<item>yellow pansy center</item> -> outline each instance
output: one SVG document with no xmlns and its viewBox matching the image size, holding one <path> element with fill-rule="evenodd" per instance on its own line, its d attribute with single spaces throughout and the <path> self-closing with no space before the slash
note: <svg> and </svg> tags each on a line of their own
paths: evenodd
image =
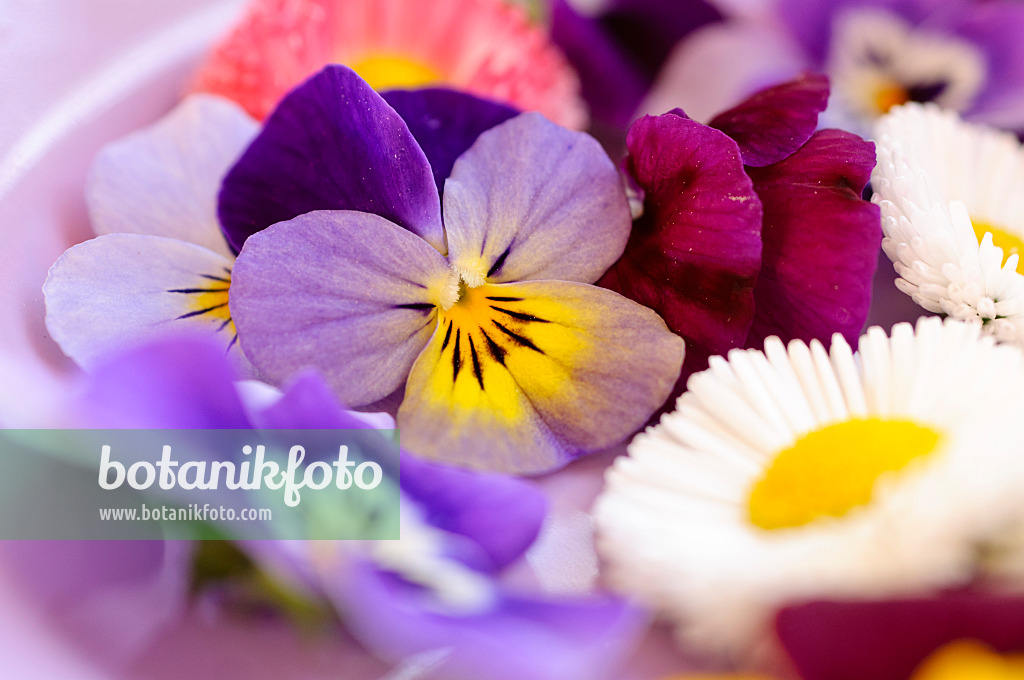
<svg viewBox="0 0 1024 680">
<path fill-rule="evenodd" d="M 986 220 L 972 220 L 972 225 L 977 238 L 980 243 L 986 233 L 991 233 L 993 237 L 993 244 L 1003 250 L 1004 259 L 1004 263 L 1009 256 L 1013 254 L 1024 256 L 1024 240 L 1019 236 L 1009 232 L 1001 228 Z M 1022 271 L 1018 262 L 1017 271 Z"/>
<path fill-rule="evenodd" d="M 351 68 L 375 90 L 399 89 L 411 89 L 425 86 L 440 81 L 442 76 L 427 64 L 404 56 L 389 54 L 381 54 L 366 57 L 352 64 Z"/>
<path fill-rule="evenodd" d="M 1002 656 L 994 652 L 986 646 L 974 641 L 956 641 L 941 648 L 928 657 L 912 675 L 912 680 L 1024 680 L 1024 655 L 1018 654 Z"/>
<path fill-rule="evenodd" d="M 910 94 L 906 88 L 902 85 L 894 82 L 890 82 L 878 88 L 874 96 L 874 103 L 879 113 L 883 114 L 888 112 L 893 107 L 904 104 L 910 101 Z"/>
<path fill-rule="evenodd" d="M 166 291 L 173 294 L 186 296 L 186 306 L 189 311 L 179 316 L 178 319 L 202 319 L 215 323 L 217 332 L 224 332 L 236 338 L 236 331 L 229 307 L 229 291 L 231 279 L 231 270 L 226 267 L 222 271 L 214 274 L 201 274 L 193 287 L 173 289 Z"/>
<path fill-rule="evenodd" d="M 866 505 L 871 501 L 878 479 L 885 474 L 899 471 L 916 459 L 924 457 L 936 450 L 941 437 L 936 431 L 908 420 L 850 419 L 806 434 L 776 456 L 753 487 L 748 500 L 748 514 L 751 524 L 766 530 L 803 526 L 823 517 L 841 517 L 854 508 Z"/>
</svg>

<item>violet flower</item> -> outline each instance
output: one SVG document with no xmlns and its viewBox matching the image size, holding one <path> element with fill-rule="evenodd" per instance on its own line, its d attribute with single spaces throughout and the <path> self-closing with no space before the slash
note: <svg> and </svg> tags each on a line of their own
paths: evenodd
<svg viewBox="0 0 1024 680">
<path fill-rule="evenodd" d="M 607 677 L 628 654 L 645 618 L 619 599 L 601 596 L 558 600 L 508 589 L 498 580 L 503 569 L 519 559 L 535 539 L 546 511 L 546 501 L 540 489 L 521 480 L 438 467 L 403 454 L 401 465 L 403 537 L 395 541 L 257 541 L 240 544 L 256 561 L 310 596 L 321 598 L 337 610 L 349 632 L 371 651 L 395 664 L 422 653 L 433 657 L 438 675 L 450 679 L 546 679 Z M 166 338 L 134 349 L 98 365 L 71 410 L 77 424 L 98 427 L 201 428 L 366 428 L 364 417 L 342 410 L 322 380 L 311 372 L 298 377 L 272 406 L 254 409 L 243 404 L 233 380 L 237 376 L 218 346 L 206 338 Z M 180 616 L 185 611 L 184 588 L 163 591 Z M 102 550 L 89 555 L 77 568 L 100 574 Z M 146 620 L 132 608 L 123 609 L 118 620 L 128 628 Z M 176 577 L 168 582 L 187 584 L 188 561 L 180 561 Z M 159 544 L 139 542 L 128 547 L 153 551 Z M 141 575 L 148 562 L 134 561 L 136 571 Z"/>
<path fill-rule="evenodd" d="M 341 400 L 356 407 L 375 402 L 406 386 L 397 418 L 405 447 L 421 456 L 469 466 L 516 472 L 538 472 L 558 467 L 581 454 L 614 445 L 639 428 L 668 395 L 682 362 L 682 343 L 654 312 L 591 284 L 620 256 L 629 232 L 630 212 L 618 172 L 593 138 L 557 126 L 535 113 L 522 114 L 486 131 L 457 159 L 444 186 L 444 222 L 429 156 L 451 158 L 463 140 L 438 138 L 421 147 L 398 113 L 348 68 L 332 65 L 292 92 L 269 118 L 263 130 L 225 179 L 219 213 L 230 242 L 240 250 L 230 302 L 244 351 L 265 377 L 280 382 L 304 368 L 318 368 Z"/>
<path fill-rule="evenodd" d="M 736 21 L 693 34 L 682 43 L 666 65 L 644 110 L 656 112 L 680 105 L 700 119 L 755 90 L 809 69 L 827 72 L 833 85 L 833 98 L 826 117 L 827 124 L 868 133 L 874 120 L 894 105 L 910 102 L 931 102 L 955 110 L 969 120 L 1017 130 L 1024 128 L 1024 74 L 1018 66 L 1024 59 L 1024 5 L 1008 0 L 981 2 L 970 0 L 779 0 L 772 11 L 754 21 Z"/>
<path fill-rule="evenodd" d="M 827 341 L 837 331 L 854 343 L 866 319 L 881 236 L 879 209 L 860 197 L 875 162 L 873 145 L 852 134 L 835 130 L 815 131 L 818 114 L 824 109 L 829 85 L 821 76 L 808 76 L 758 93 L 704 125 L 688 118 L 681 110 L 636 121 L 629 131 L 626 170 L 644 193 L 644 213 L 635 223 L 624 255 L 599 282 L 659 312 L 671 329 L 687 339 L 687 359 L 683 377 L 706 366 L 707 358 L 735 347 L 760 347 L 767 336 L 778 335 L 782 340 Z"/>
</svg>

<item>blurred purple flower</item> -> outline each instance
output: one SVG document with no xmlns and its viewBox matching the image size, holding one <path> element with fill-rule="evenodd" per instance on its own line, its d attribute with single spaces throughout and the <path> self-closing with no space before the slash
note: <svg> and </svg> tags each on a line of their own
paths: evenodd
<svg viewBox="0 0 1024 680">
<path fill-rule="evenodd" d="M 625 659 L 643 624 L 643 617 L 621 600 L 605 597 L 561 601 L 507 591 L 496 576 L 524 553 L 537 536 L 547 504 L 541 491 L 525 481 L 442 468 L 402 455 L 403 539 L 382 542 L 268 541 L 241 544 L 255 560 L 305 592 L 329 600 L 342 617 L 348 630 L 371 651 L 396 664 L 425 653 L 440 678 L 603 678 Z M 76 425 L 103 428 L 367 428 L 365 417 L 342 410 L 320 377 L 309 372 L 297 378 L 271 406 L 255 408 L 245 406 L 233 381 L 235 374 L 221 348 L 206 338 L 169 338 L 146 344 L 99 363 L 68 409 Z M 27 585 L 27 593 L 65 611 L 65 617 L 87 633 L 92 645 L 108 657 L 116 640 L 121 666 L 187 616 L 193 544 L 182 542 L 90 543 L 42 543 L 11 547 L 3 556 Z"/>
<path fill-rule="evenodd" d="M 706 367 L 708 357 L 736 347 L 760 347 L 766 337 L 777 334 L 785 342 L 794 339 L 827 341 L 837 331 L 854 343 L 866 319 L 881 236 L 878 208 L 860 197 L 875 162 L 873 145 L 849 133 L 833 130 L 814 131 L 829 94 L 825 78 L 810 75 L 758 93 L 704 125 L 687 117 L 681 110 L 636 121 L 629 131 L 626 170 L 644 193 L 644 213 L 635 223 L 624 255 L 599 282 L 659 312 L 671 328 L 687 340 L 687 355 L 680 389 L 688 374 Z"/>
<path fill-rule="evenodd" d="M 894 105 L 910 101 L 933 102 L 961 113 L 967 119 L 1016 130 L 1024 129 L 1024 72 L 1017 66 L 1024 61 L 1024 4 L 1007 0 L 984 2 L 965 0 L 780 0 L 767 16 L 716 25 L 691 35 L 673 52 L 644 108 L 653 114 L 680 105 L 700 120 L 751 92 L 810 68 L 828 73 L 834 92 L 824 123 L 860 132 L 868 131 L 873 120 Z"/>
</svg>

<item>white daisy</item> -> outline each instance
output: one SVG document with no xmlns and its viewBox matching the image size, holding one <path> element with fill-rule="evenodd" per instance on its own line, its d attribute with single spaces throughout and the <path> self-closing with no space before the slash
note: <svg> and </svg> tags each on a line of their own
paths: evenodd
<svg viewBox="0 0 1024 680">
<path fill-rule="evenodd" d="M 976 547 L 1021 510 L 1020 490 L 1024 487 L 1024 432 L 1017 399 L 1024 381 L 1024 356 L 1016 346 L 998 345 L 973 325 L 928 316 L 916 325 L 897 324 L 890 339 L 876 326 L 861 338 L 859 355 L 837 334 L 828 353 L 819 342 L 791 342 L 787 350 L 777 338 L 769 338 L 763 350 L 734 350 L 691 378 L 675 412 L 635 439 L 607 473 L 607 485 L 595 507 L 599 548 L 613 586 L 640 599 L 678 625 L 679 636 L 699 650 L 743 657 L 758 650 L 773 612 L 784 603 L 818 597 L 882 597 L 962 583 L 972 577 Z"/>
<path fill-rule="evenodd" d="M 1024 343 L 1024 276 L 1017 272 L 1020 248 L 1024 248 L 1024 154 L 1014 135 L 961 121 L 956 114 L 933 106 L 909 105 L 898 107 L 880 120 L 876 128 L 878 163 L 873 173 L 874 201 L 880 205 L 884 236 L 882 246 L 901 278 L 895 284 L 928 311 L 979 324 L 1002 340 Z"/>
</svg>

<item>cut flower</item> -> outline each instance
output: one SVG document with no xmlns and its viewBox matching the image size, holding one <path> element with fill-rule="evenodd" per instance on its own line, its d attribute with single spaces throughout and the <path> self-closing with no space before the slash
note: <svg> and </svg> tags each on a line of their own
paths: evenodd
<svg viewBox="0 0 1024 680">
<path fill-rule="evenodd" d="M 876 126 L 879 162 L 871 180 L 876 193 L 872 199 L 881 206 L 883 218 L 883 248 L 900 276 L 895 285 L 927 310 L 978 324 L 1001 340 L 1024 343 L 1024 277 L 1018 270 L 1021 249 L 1024 243 L 1024 151 L 1014 135 L 961 121 L 955 113 L 934 107 L 908 104 L 883 117 Z"/>
<path fill-rule="evenodd" d="M 618 172 L 593 138 L 556 126 L 537 114 L 525 113 L 487 130 L 458 158 L 444 186 L 444 225 L 434 176 L 424 153 L 400 117 L 350 69 L 332 65 L 287 96 L 224 182 L 220 213 L 231 241 L 241 246 L 230 303 L 244 351 L 264 375 L 277 382 L 308 366 L 321 370 L 343 402 L 356 406 L 378 401 L 405 385 L 405 397 L 397 416 L 405 447 L 419 455 L 462 465 L 524 473 L 556 468 L 579 454 L 613 445 L 641 426 L 668 395 L 680 369 L 684 345 L 653 312 L 614 293 L 590 285 L 620 254 L 629 232 L 630 212 Z"/>
<path fill-rule="evenodd" d="M 675 412 L 663 417 L 660 425 L 637 437 L 607 474 L 607 485 L 595 508 L 600 551 L 608 562 L 612 584 L 652 605 L 679 626 L 680 635 L 700 648 L 742 655 L 762 641 L 772 612 L 786 603 L 814 598 L 884 597 L 964 584 L 975 574 L 979 547 L 991 541 L 1023 509 L 1019 492 L 1024 475 L 1021 420 L 1013 408 L 1024 376 L 1024 356 L 1015 346 L 997 345 L 974 325 L 925 317 L 914 327 L 898 323 L 889 339 L 877 326 L 861 338 L 858 358 L 838 333 L 828 353 L 820 343 L 766 341 L 765 351 L 733 350 L 726 359 L 715 357 L 708 371 L 692 376 Z"/>
</svg>

